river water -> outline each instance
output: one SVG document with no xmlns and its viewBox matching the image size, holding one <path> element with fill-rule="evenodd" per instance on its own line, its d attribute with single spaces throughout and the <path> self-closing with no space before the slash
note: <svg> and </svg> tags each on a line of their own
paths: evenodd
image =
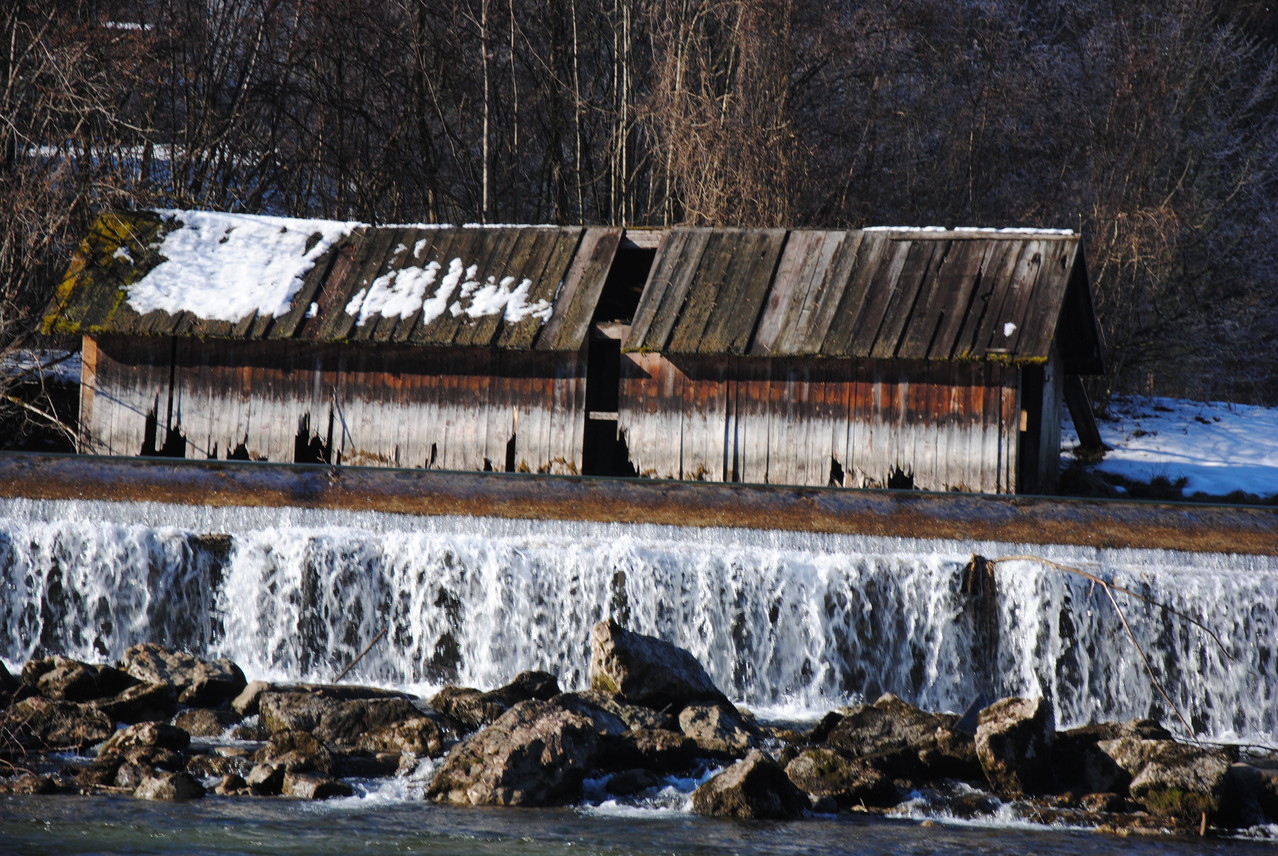
<svg viewBox="0 0 1278 856">
<path fill-rule="evenodd" d="M 961 711 L 978 695 L 1046 695 L 1054 701 L 1059 727 L 1153 715 L 1181 735 L 1271 745 L 1278 742 L 1278 559 L 1263 557 L 706 529 L 253 508 L 210 509 L 142 503 L 45 502 L 0 499 L 0 657 L 13 668 L 30 657 L 53 653 L 108 662 L 140 640 L 235 659 L 250 678 L 330 681 L 385 631 L 345 680 L 430 692 L 446 682 L 494 688 L 526 668 L 554 671 L 565 689 L 586 684 L 589 627 L 608 615 L 691 650 L 730 697 L 766 717 L 811 721 L 834 707 L 892 692 L 928 710 Z M 1185 853 L 1223 846 L 1235 853 L 1272 845 L 1273 830 L 1255 830 L 1264 843 L 1115 839 L 1089 832 L 1030 828 L 1010 805 L 976 823 L 938 816 L 921 804 L 896 820 L 843 816 L 786 824 L 731 824 L 692 817 L 685 809 L 690 782 L 633 806 L 590 805 L 559 811 L 463 811 L 422 804 L 419 783 L 400 779 L 324 805 L 214 799 L 177 807 L 106 798 L 7 798 L 0 802 L 0 852 L 239 853 L 448 852 L 725 853 L 1020 853 L 1031 847 L 1062 853 L 1132 852 Z M 996 560 L 997 595 L 977 605 L 958 592 L 962 569 L 974 552 Z M 1097 586 L 1090 575 L 1157 600 L 1162 606 Z M 1219 643 L 1184 616 L 1200 619 Z M 1150 670 L 1173 703 L 1163 701 Z"/>
<path fill-rule="evenodd" d="M 1273 841 L 1234 839 L 1119 838 L 1084 830 L 1042 829 L 1012 822 L 923 824 L 916 819 L 863 819 L 846 815 L 812 818 L 789 823 L 720 821 L 672 811 L 625 812 L 588 809 L 555 810 L 450 808 L 412 801 L 356 799 L 322 803 L 212 798 L 181 804 L 159 804 L 127 798 L 0 798 L 0 854 L 291 854 L 317 856 L 356 854 L 429 854 L 435 856 L 537 856 L 566 853 L 587 856 L 644 856 L 749 854 L 753 856 L 913 856 L 961 856 L 1022 856 L 1033 852 L 1063 856 L 1095 856 L 1118 853 L 1164 856 L 1273 854 Z"/>
</svg>

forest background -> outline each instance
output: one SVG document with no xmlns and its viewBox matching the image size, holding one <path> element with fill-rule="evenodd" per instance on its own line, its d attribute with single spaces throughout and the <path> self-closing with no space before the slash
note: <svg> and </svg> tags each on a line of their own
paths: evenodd
<svg viewBox="0 0 1278 856">
<path fill-rule="evenodd" d="M 1278 240 L 1278 13 L 1259 0 L 835 0 L 6 0 L 0 12 L 0 351 L 32 346 L 33 325 L 93 214 L 106 208 L 181 207 L 366 221 L 831 227 L 914 225 L 1070 228 L 1082 233 L 1110 365 L 1093 393 L 1127 392 L 1278 405 Z"/>
</svg>

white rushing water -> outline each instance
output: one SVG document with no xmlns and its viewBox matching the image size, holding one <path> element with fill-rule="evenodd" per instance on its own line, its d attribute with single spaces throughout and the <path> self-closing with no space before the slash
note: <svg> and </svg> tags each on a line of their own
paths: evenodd
<svg viewBox="0 0 1278 856">
<path fill-rule="evenodd" d="M 384 630 L 347 680 L 426 690 L 448 682 L 495 688 L 526 668 L 555 672 L 566 689 L 587 684 L 588 637 L 591 624 L 610 614 L 634 630 L 658 636 L 692 651 L 731 697 L 763 710 L 816 715 L 840 704 L 893 692 L 926 709 L 960 711 L 978 695 L 1048 695 L 1056 705 L 1059 726 L 1153 715 L 1183 734 L 1147 672 L 1141 653 L 1199 736 L 1272 743 L 1278 733 L 1278 561 L 1274 558 L 766 532 L 271 509 L 209 509 L 153 504 L 0 500 L 0 657 L 11 665 L 52 652 L 91 661 L 112 661 L 133 643 L 152 641 L 235 660 L 251 678 L 330 681 Z M 1118 594 L 1119 614 L 1104 589 L 1075 574 L 1029 560 L 997 564 L 998 599 L 984 612 L 957 592 L 962 569 L 972 552 L 992 558 L 1031 553 L 1133 589 L 1206 623 L 1225 646 L 1176 613 Z"/>
</svg>

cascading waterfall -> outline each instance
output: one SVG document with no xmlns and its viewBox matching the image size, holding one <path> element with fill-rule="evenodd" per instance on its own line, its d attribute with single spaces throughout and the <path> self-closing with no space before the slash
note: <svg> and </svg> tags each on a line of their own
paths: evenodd
<svg viewBox="0 0 1278 856">
<path fill-rule="evenodd" d="M 962 710 L 976 695 L 1047 695 L 1054 700 L 1061 726 L 1150 715 L 1176 725 L 1140 659 L 1143 650 L 1172 700 L 1200 736 L 1271 743 L 1278 732 L 1278 560 L 1267 557 L 972 543 L 732 530 L 272 509 L 208 509 L 150 504 L 0 500 L 0 658 L 12 664 L 54 652 L 94 662 L 118 658 L 132 643 L 151 641 L 237 661 L 252 678 L 329 681 L 385 630 L 347 680 L 425 690 L 448 682 L 492 688 L 530 667 L 555 672 L 565 688 L 586 684 L 589 627 L 610 614 L 634 630 L 659 636 L 691 650 L 728 694 L 750 706 L 819 712 L 889 690 L 929 710 Z M 1104 589 L 1079 576 L 1024 559 L 997 564 L 997 598 L 982 607 L 959 593 L 961 570 L 974 551 L 991 558 L 1030 553 L 1111 580 L 1202 620 L 1221 638 L 1225 652 L 1204 632 L 1172 611 L 1118 594 L 1134 643 Z"/>
</svg>

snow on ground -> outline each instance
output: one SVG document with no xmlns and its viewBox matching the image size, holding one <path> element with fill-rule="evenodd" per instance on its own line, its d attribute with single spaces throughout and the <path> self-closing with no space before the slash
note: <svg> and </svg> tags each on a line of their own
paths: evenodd
<svg viewBox="0 0 1278 856">
<path fill-rule="evenodd" d="M 1213 402 L 1200 402 L 1144 396 L 1122 396 L 1111 399 L 1109 417 L 1098 422 L 1103 441 L 1111 448 L 1101 462 L 1090 468 L 1099 473 L 1146 484 L 1160 477 L 1174 485 L 1184 478 L 1182 493 L 1187 499 L 1198 493 L 1221 498 L 1238 490 L 1264 498 L 1278 496 L 1278 409 Z M 1067 464 L 1078 437 L 1068 421 L 1062 436 L 1062 461 Z"/>
<path fill-rule="evenodd" d="M 42 380 L 49 383 L 78 384 L 81 378 L 82 361 L 80 353 L 56 350 L 28 349 L 18 349 L 0 354 L 0 375 L 13 381 L 22 382 Z"/>
</svg>

